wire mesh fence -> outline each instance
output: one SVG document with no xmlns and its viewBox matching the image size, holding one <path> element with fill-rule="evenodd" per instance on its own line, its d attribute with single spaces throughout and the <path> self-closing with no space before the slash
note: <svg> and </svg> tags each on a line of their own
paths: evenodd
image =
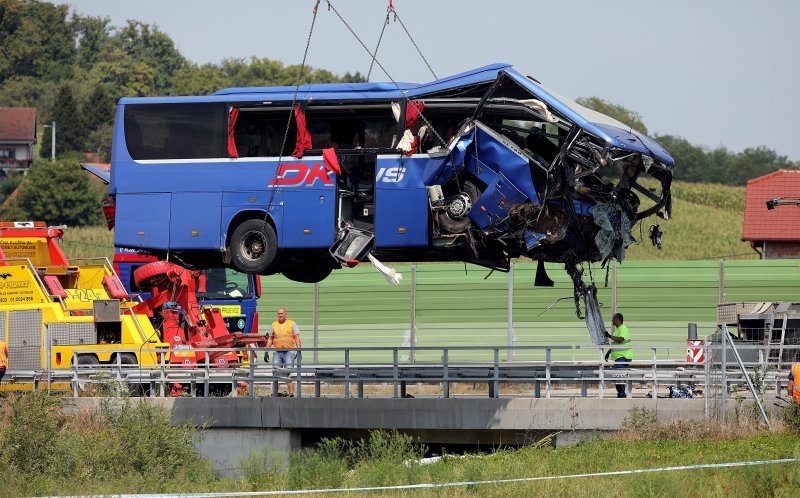
<svg viewBox="0 0 800 498">
<path fill-rule="evenodd" d="M 405 277 L 399 286 L 390 285 L 372 267 L 366 266 L 336 272 L 320 284 L 302 284 L 289 281 L 280 276 L 266 277 L 263 296 L 259 304 L 261 333 L 267 332 L 277 307 L 285 307 L 301 328 L 304 346 L 324 347 L 361 346 L 433 346 L 570 345 L 591 343 L 584 322 L 576 317 L 571 280 L 559 264 L 547 264 L 547 271 L 555 283 L 553 287 L 533 287 L 536 263 L 515 263 L 512 272 L 504 273 L 461 264 L 437 264 L 397 266 Z M 697 323 L 700 338 L 716 332 L 716 304 L 731 301 L 791 301 L 800 296 L 800 271 L 795 260 L 734 261 L 678 261 L 626 262 L 613 271 L 593 266 L 584 273 L 598 284 L 598 297 L 608 327 L 613 310 L 623 313 L 635 344 L 685 344 L 688 323 Z M 489 353 L 467 352 L 465 359 L 489 359 Z M 583 352 L 558 352 L 571 359 L 582 359 Z M 532 360 L 522 353 L 515 360 Z"/>
</svg>

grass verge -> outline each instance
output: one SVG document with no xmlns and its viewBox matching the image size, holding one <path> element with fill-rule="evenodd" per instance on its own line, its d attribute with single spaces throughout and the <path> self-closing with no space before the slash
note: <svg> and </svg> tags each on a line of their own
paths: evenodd
<svg viewBox="0 0 800 498">
<path fill-rule="evenodd" d="M 353 442 L 337 438 L 324 440 L 316 448 L 284 454 L 267 451 L 256 452 L 243 460 L 244 478 L 232 481 L 215 479 L 207 463 L 194 450 L 195 427 L 170 425 L 168 415 L 156 407 L 126 399 L 105 400 L 98 411 L 67 416 L 59 409 L 57 400 L 41 394 L 6 397 L 0 417 L 0 478 L 5 496 L 69 494 L 228 492 L 386 486 L 423 483 L 477 481 L 574 474 L 726 462 L 800 457 L 800 436 L 797 429 L 767 432 L 744 426 L 723 427 L 707 423 L 657 424 L 648 412 L 631 413 L 626 429 L 608 439 L 591 441 L 556 449 L 546 442 L 521 449 L 500 449 L 492 453 L 461 456 L 447 455 L 434 463 L 424 464 L 419 459 L 429 451 L 406 435 L 376 430 L 368 440 Z M 800 486 L 799 463 L 752 467 L 711 469 L 519 483 L 478 485 L 430 490 L 408 490 L 385 493 L 394 496 L 464 496 L 550 495 L 555 496 L 674 496 L 688 493 L 704 496 L 755 495 L 795 496 Z M 354 492 L 344 496 L 363 496 Z"/>
</svg>

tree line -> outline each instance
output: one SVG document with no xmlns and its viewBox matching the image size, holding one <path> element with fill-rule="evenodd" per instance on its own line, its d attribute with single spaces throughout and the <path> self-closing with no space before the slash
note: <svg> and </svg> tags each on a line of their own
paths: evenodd
<svg viewBox="0 0 800 498">
<path fill-rule="evenodd" d="M 681 136 L 653 134 L 653 138 L 668 151 L 675 161 L 675 179 L 689 182 L 714 183 L 743 186 L 749 180 L 780 169 L 800 169 L 800 161 L 793 161 L 764 146 L 746 148 L 740 152 L 731 151 L 725 147 L 709 148 L 694 144 Z M 579 104 L 610 116 L 638 131 L 649 135 L 647 128 L 639 115 L 623 106 L 606 101 L 598 97 L 576 99 Z"/>
<path fill-rule="evenodd" d="M 122 97 L 208 94 L 225 87 L 291 85 L 298 82 L 317 83 L 366 81 L 360 73 L 337 75 L 327 70 L 306 67 L 300 76 L 300 65 L 288 65 L 267 58 L 227 59 L 218 64 L 197 65 L 187 60 L 179 51 L 170 37 L 155 26 L 132 20 L 119 27 L 111 26 L 110 19 L 70 13 L 68 5 L 32 0 L 0 0 L 0 106 L 30 106 L 39 109 L 39 124 L 57 123 L 56 153 L 60 155 L 71 152 L 94 152 L 108 160 L 113 124 L 115 103 Z M 50 136 L 47 132 L 42 136 L 41 156 L 50 157 Z"/>
</svg>

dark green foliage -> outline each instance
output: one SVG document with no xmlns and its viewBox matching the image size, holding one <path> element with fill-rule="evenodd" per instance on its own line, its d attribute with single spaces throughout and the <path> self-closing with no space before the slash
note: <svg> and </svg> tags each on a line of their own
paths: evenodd
<svg viewBox="0 0 800 498">
<path fill-rule="evenodd" d="M 69 6 L 34 0 L 0 0 L 0 106 L 30 106 L 38 108 L 40 126 L 57 121 L 57 156 L 70 152 L 96 152 L 105 160 L 109 160 L 111 136 L 108 126 L 113 124 L 114 107 L 119 98 L 160 95 L 203 95 L 230 86 L 292 85 L 298 82 L 299 65 L 287 66 L 267 58 L 229 59 L 219 64 L 194 65 L 179 52 L 171 38 L 157 27 L 133 20 L 120 27 L 110 26 L 110 19 L 76 14 L 68 16 Z M 341 78 L 326 70 L 306 67 L 299 82 L 321 83 L 343 81 L 354 82 L 365 81 L 361 73 L 346 74 Z M 43 158 L 50 155 L 50 132 L 41 134 L 40 153 Z"/>
<path fill-rule="evenodd" d="M 42 161 L 35 163 L 28 176 L 19 188 L 16 196 L 5 207 L 0 215 L 6 219 L 23 219 L 44 221 L 50 224 L 65 224 L 69 226 L 77 226 L 94 225 L 103 223 L 100 202 L 106 190 L 105 186 L 92 181 L 87 173 L 80 168 L 79 162 L 76 158 L 57 161 L 53 163 Z"/>
<path fill-rule="evenodd" d="M 117 491 L 142 489 L 159 490 L 171 485 L 207 486 L 214 478 L 207 463 L 199 455 L 194 446 L 194 438 L 201 436 L 201 429 L 188 425 L 173 426 L 168 415 L 161 407 L 131 399 L 103 398 L 98 411 L 65 415 L 60 409 L 58 400 L 43 392 L 9 397 L 0 429 L 0 446 L 4 450 L 0 459 L 0 482 L 4 483 L 3 496 L 27 494 L 73 494 L 86 489 L 87 484 L 97 487 L 109 486 Z"/>
<path fill-rule="evenodd" d="M 47 2 L 14 0 L 0 0 L 0 85 L 11 76 L 29 76 L 49 81 L 59 81 L 72 77 L 72 66 L 75 56 L 75 46 L 71 27 L 67 17 L 69 5 L 55 5 Z"/>
<path fill-rule="evenodd" d="M 701 182 L 718 183 L 730 185 L 744 185 L 749 180 L 780 169 L 800 169 L 800 163 L 791 161 L 785 156 L 780 156 L 774 151 L 765 147 L 748 148 L 737 153 L 721 147 L 711 150 L 689 143 L 686 139 L 671 135 L 656 136 L 657 141 L 672 155 L 676 163 L 676 179 L 694 182 Z"/>
<path fill-rule="evenodd" d="M 59 89 L 51 112 L 46 119 L 46 123 L 56 122 L 56 154 L 58 158 L 66 152 L 82 151 L 85 131 L 84 123 L 71 88 L 68 83 L 63 83 Z M 51 145 L 52 133 L 49 129 L 43 134 L 42 145 L 39 152 L 41 156 L 46 158 L 51 156 Z"/>
<path fill-rule="evenodd" d="M 798 434 L 800 434 L 800 403 L 794 402 L 792 399 L 787 404 L 783 409 L 783 416 L 784 422 L 789 430 L 793 431 Z"/>
<path fill-rule="evenodd" d="M 6 200 L 18 187 L 24 179 L 24 176 L 20 174 L 11 174 L 8 176 L 0 178 L 0 204 Z"/>
</svg>

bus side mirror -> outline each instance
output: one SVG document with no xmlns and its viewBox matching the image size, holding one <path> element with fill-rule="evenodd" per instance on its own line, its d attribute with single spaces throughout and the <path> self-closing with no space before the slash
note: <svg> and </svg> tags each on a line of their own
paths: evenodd
<svg viewBox="0 0 800 498">
<path fill-rule="evenodd" d="M 255 294 L 256 298 L 260 298 L 261 296 L 261 280 L 260 275 L 256 274 L 254 275 L 255 285 Z"/>
</svg>

